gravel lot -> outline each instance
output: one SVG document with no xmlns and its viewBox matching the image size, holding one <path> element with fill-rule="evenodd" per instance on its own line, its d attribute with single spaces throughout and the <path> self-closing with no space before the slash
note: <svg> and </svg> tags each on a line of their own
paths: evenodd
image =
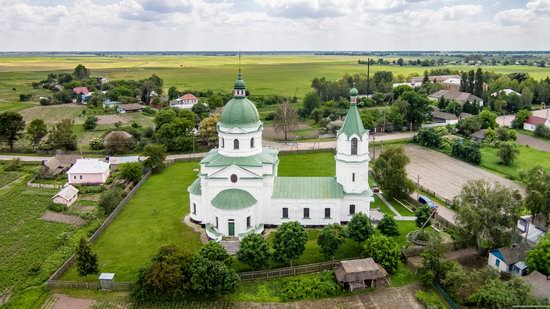
<svg viewBox="0 0 550 309">
<path fill-rule="evenodd" d="M 418 146 L 414 145 L 406 145 L 405 150 L 411 161 L 407 168 L 408 177 L 416 183 L 418 175 L 420 175 L 420 185 L 428 189 L 449 200 L 459 195 L 464 184 L 470 180 L 481 179 L 485 179 L 491 183 L 497 182 L 514 189 L 519 189 L 524 195 L 525 189 L 523 186 L 503 177 L 497 175 L 483 169 L 453 158 L 442 153 Z"/>
</svg>

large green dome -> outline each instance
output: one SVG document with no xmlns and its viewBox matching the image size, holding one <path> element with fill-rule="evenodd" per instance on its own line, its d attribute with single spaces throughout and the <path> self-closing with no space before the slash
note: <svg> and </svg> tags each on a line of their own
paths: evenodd
<svg viewBox="0 0 550 309">
<path fill-rule="evenodd" d="M 235 127 L 251 125 L 257 125 L 260 120 L 258 112 L 254 104 L 249 100 L 245 97 L 233 97 L 224 107 L 221 116 L 220 122 L 223 126 L 228 127 Z"/>
</svg>

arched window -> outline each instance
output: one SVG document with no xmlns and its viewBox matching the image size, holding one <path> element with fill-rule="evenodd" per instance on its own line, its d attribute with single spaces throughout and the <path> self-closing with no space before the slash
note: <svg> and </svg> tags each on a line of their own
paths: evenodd
<svg viewBox="0 0 550 309">
<path fill-rule="evenodd" d="M 239 141 L 238 139 L 234 139 L 234 149 L 237 150 L 239 149 Z"/>
<path fill-rule="evenodd" d="M 254 138 L 251 138 L 250 143 L 250 148 L 254 148 Z"/>
<path fill-rule="evenodd" d="M 357 150 L 358 142 L 357 138 L 352 138 L 351 143 L 351 155 L 357 155 Z"/>
<path fill-rule="evenodd" d="M 221 148 L 224 148 L 224 139 L 222 136 L 221 141 Z"/>
</svg>

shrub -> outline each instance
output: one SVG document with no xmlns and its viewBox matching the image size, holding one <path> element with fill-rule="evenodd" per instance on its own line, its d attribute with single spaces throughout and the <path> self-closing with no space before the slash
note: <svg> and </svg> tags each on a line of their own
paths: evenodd
<svg viewBox="0 0 550 309">
<path fill-rule="evenodd" d="M 395 219 L 391 216 L 385 214 L 382 220 L 378 223 L 377 228 L 381 233 L 387 236 L 396 236 L 400 235 Z"/>
<path fill-rule="evenodd" d="M 413 140 L 414 142 L 426 147 L 433 148 L 440 148 L 442 144 L 442 137 L 432 128 L 422 128 L 418 133 L 418 134 L 414 136 Z"/>
<path fill-rule="evenodd" d="M 92 130 L 96 128 L 97 127 L 98 119 L 97 117 L 93 116 L 88 116 L 85 121 L 84 124 L 84 129 L 87 130 Z"/>
<path fill-rule="evenodd" d="M 240 262 L 248 265 L 254 269 L 260 269 L 266 267 L 269 263 L 271 258 L 271 254 L 269 250 L 269 245 L 267 241 L 260 235 L 255 233 L 251 233 L 242 239 L 239 250 L 237 253 L 237 257 Z"/>
<path fill-rule="evenodd" d="M 28 101 L 30 101 L 32 97 L 32 94 L 20 94 L 19 97 L 21 102 Z"/>
<path fill-rule="evenodd" d="M 142 113 L 149 116 L 153 116 L 156 115 L 157 111 L 157 110 L 152 108 L 148 106 L 147 106 L 143 108 Z"/>
<path fill-rule="evenodd" d="M 270 113 L 265 116 L 265 120 L 267 121 L 274 120 L 276 115 L 274 112 L 272 112 Z"/>
<path fill-rule="evenodd" d="M 364 243 L 365 255 L 368 257 L 372 257 L 374 261 L 384 267 L 386 271 L 390 274 L 394 274 L 398 269 L 400 254 L 401 253 L 399 247 L 396 242 L 392 239 L 380 234 L 376 234 L 371 237 Z"/>
<path fill-rule="evenodd" d="M 352 218 L 348 224 L 348 229 L 349 237 L 354 240 L 358 242 L 363 242 L 374 234 L 374 229 L 371 222 L 370 218 L 366 214 L 362 213 L 355 213 Z"/>
<path fill-rule="evenodd" d="M 457 140 L 453 144 L 451 151 L 452 156 L 467 162 L 478 165 L 481 163 L 481 153 L 479 144 L 471 142 L 465 141 L 464 142 Z"/>
<path fill-rule="evenodd" d="M 506 165 L 507 166 L 512 165 L 512 164 L 517 158 L 519 154 L 519 149 L 516 143 L 514 142 L 505 142 L 500 145 L 498 152 L 498 154 L 501 160 L 502 164 Z"/>
<path fill-rule="evenodd" d="M 98 202 L 98 205 L 101 210 L 105 215 L 109 215 L 118 205 L 122 199 L 122 190 L 119 188 L 115 187 L 114 189 L 110 190 L 108 190 L 102 193 Z"/>
<path fill-rule="evenodd" d="M 539 137 L 544 138 L 550 139 L 550 128 L 544 125 L 538 125 L 535 130 L 534 132 L 535 136 Z"/>
<path fill-rule="evenodd" d="M 439 298 L 435 292 L 430 292 L 419 290 L 418 290 L 415 295 L 418 300 L 419 301 L 427 308 L 433 309 L 438 308 L 447 308 L 446 304 Z"/>
<path fill-rule="evenodd" d="M 430 226 L 430 222 L 429 219 L 431 215 L 431 210 L 429 206 L 428 205 L 424 205 L 416 209 L 415 214 L 416 218 L 415 222 L 418 227 L 422 227 L 425 223 L 425 227 L 426 227 Z"/>
<path fill-rule="evenodd" d="M 223 263 L 229 266 L 232 264 L 232 259 L 227 252 L 225 248 L 215 241 L 209 241 L 206 246 L 202 247 L 197 254 L 203 257 L 203 258 L 208 259 L 212 261 L 218 261 Z"/>
<path fill-rule="evenodd" d="M 128 163 L 124 163 L 117 167 L 117 177 L 130 182 L 137 183 L 140 181 L 143 175 L 142 168 L 142 164 L 138 162 L 130 162 Z"/>
<path fill-rule="evenodd" d="M 99 136 L 95 136 L 91 138 L 89 144 L 90 148 L 94 150 L 100 150 L 104 148 L 104 142 L 103 137 Z"/>
<path fill-rule="evenodd" d="M 330 297 L 338 295 L 342 290 L 335 279 L 334 273 L 330 271 L 324 271 L 315 276 L 302 277 L 302 278 L 291 280 L 285 283 L 282 289 L 280 297 L 285 301 Z"/>
<path fill-rule="evenodd" d="M 55 212 L 63 212 L 67 210 L 69 208 L 65 205 L 51 202 L 48 205 L 48 209 Z"/>
</svg>

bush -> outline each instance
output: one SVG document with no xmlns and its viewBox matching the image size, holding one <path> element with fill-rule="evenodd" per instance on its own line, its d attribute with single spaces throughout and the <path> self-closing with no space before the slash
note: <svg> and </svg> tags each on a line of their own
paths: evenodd
<svg viewBox="0 0 550 309">
<path fill-rule="evenodd" d="M 30 101 L 32 97 L 32 94 L 20 94 L 19 97 L 21 102 Z"/>
<path fill-rule="evenodd" d="M 516 143 L 514 142 L 505 142 L 500 145 L 498 152 L 498 154 L 501 160 L 502 164 L 507 166 L 512 165 L 512 163 L 516 160 L 519 155 L 520 152 L 518 147 Z"/>
<path fill-rule="evenodd" d="M 120 178 L 126 181 L 132 182 L 137 184 L 141 179 L 143 175 L 143 171 L 142 164 L 139 162 L 130 162 L 128 163 L 124 163 L 119 165 L 116 172 L 118 178 Z"/>
<path fill-rule="evenodd" d="M 19 158 L 15 158 L 11 160 L 4 166 L 4 171 L 17 171 L 20 169 L 21 165 L 20 159 Z"/>
<path fill-rule="evenodd" d="M 147 106 L 143 108 L 142 113 L 149 116 L 155 116 L 157 112 L 157 110 L 152 108 L 148 106 Z"/>
<path fill-rule="evenodd" d="M 93 116 L 88 116 L 85 121 L 84 124 L 84 129 L 87 130 L 92 130 L 96 128 L 97 127 L 98 119 L 97 117 Z"/>
<path fill-rule="evenodd" d="M 333 271 L 325 271 L 316 276 L 301 277 L 303 278 L 291 280 L 285 283 L 282 289 L 280 297 L 285 301 L 322 298 L 336 296 L 343 291 L 336 281 Z"/>
<path fill-rule="evenodd" d="M 94 150 L 100 150 L 104 148 L 104 142 L 103 137 L 99 136 L 95 136 L 91 138 L 89 144 L 90 148 Z"/>
<path fill-rule="evenodd" d="M 534 135 L 538 137 L 550 139 L 550 128 L 544 125 L 538 125 L 535 130 L 534 133 Z"/>
<path fill-rule="evenodd" d="M 396 242 L 392 239 L 380 234 L 376 234 L 371 237 L 365 241 L 364 246 L 365 252 L 364 252 L 367 257 L 372 257 L 374 261 L 382 266 L 389 274 L 393 274 L 397 272 L 401 253 L 399 247 Z"/>
<path fill-rule="evenodd" d="M 387 236 L 396 236 L 400 235 L 395 219 L 391 216 L 385 214 L 382 220 L 378 223 L 377 228 L 381 233 Z"/>
<path fill-rule="evenodd" d="M 63 212 L 67 210 L 69 208 L 65 205 L 51 202 L 48 205 L 48 209 L 55 212 Z"/>
<path fill-rule="evenodd" d="M 430 292 L 419 290 L 418 290 L 415 295 L 418 300 L 419 301 L 427 308 L 433 309 L 438 308 L 447 308 L 446 304 L 439 298 L 435 292 Z"/>
<path fill-rule="evenodd" d="M 467 162 L 478 165 L 481 163 L 481 153 L 479 144 L 471 142 L 465 141 L 456 140 L 453 144 L 451 151 L 452 156 Z"/>
<path fill-rule="evenodd" d="M 264 119 L 267 121 L 273 120 L 275 119 L 276 113 L 272 112 L 268 114 L 267 114 Z"/>
<path fill-rule="evenodd" d="M 418 208 L 417 208 L 415 212 L 416 220 L 415 220 L 417 227 L 422 227 L 425 223 L 425 227 L 426 227 L 430 226 L 430 222 L 429 219 L 431 215 L 431 210 L 429 206 L 428 205 L 424 205 Z"/>
<path fill-rule="evenodd" d="M 101 210 L 105 215 L 109 215 L 118 205 L 122 199 L 122 190 L 119 188 L 115 187 L 114 189 L 110 190 L 108 190 L 102 193 L 98 202 L 98 205 Z"/>
<path fill-rule="evenodd" d="M 440 148 L 442 145 L 442 137 L 432 128 L 422 128 L 418 133 L 418 134 L 414 136 L 413 140 L 414 142 L 426 147 L 433 148 Z"/>
</svg>

